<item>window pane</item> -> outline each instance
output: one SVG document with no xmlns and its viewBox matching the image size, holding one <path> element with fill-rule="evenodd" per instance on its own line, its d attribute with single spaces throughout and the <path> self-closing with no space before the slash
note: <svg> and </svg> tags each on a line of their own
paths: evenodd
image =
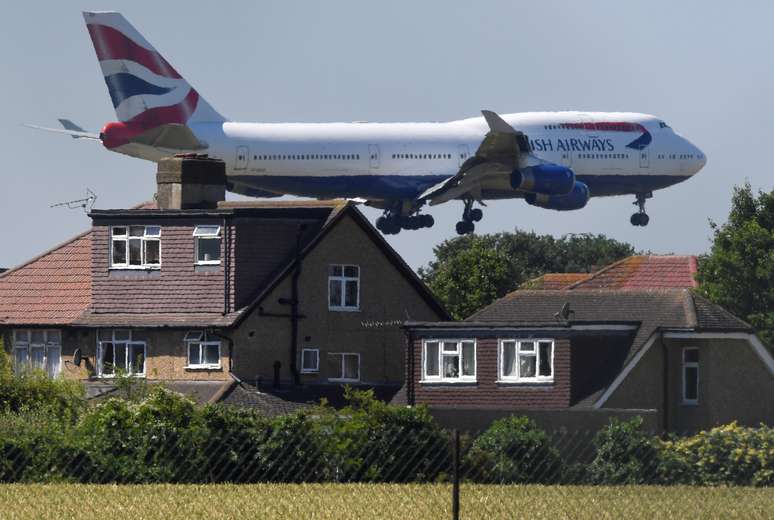
<svg viewBox="0 0 774 520">
<path fill-rule="evenodd" d="M 220 231 L 220 226 L 214 225 L 199 225 L 201 226 L 196 226 L 193 235 L 196 236 L 218 236 Z"/>
<path fill-rule="evenodd" d="M 56 377 L 59 373 L 60 367 L 61 351 L 59 347 L 49 347 L 47 350 L 47 372 L 50 378 Z"/>
<path fill-rule="evenodd" d="M 687 367 L 684 369 L 685 383 L 685 400 L 697 400 L 698 396 L 698 367 Z"/>
<path fill-rule="evenodd" d="M 351 355 L 344 355 L 343 362 L 344 360 L 344 378 L 349 379 L 355 380 L 359 380 L 359 356 L 350 354 Z"/>
<path fill-rule="evenodd" d="M 342 282 L 339 280 L 333 279 L 329 281 L 329 305 L 332 307 L 342 307 L 342 297 L 341 293 L 342 291 Z"/>
<path fill-rule="evenodd" d="M 156 265 L 160 264 L 160 240 L 146 240 L 145 243 L 145 263 L 151 265 Z"/>
<path fill-rule="evenodd" d="M 106 375 L 114 374 L 114 347 L 112 343 L 108 342 L 104 342 L 101 344 L 102 356 L 102 373 Z"/>
<path fill-rule="evenodd" d="M 188 343 L 188 363 L 192 366 L 201 364 L 200 353 L 200 343 L 194 342 Z"/>
<path fill-rule="evenodd" d="M 45 335 L 44 331 L 40 331 L 32 330 L 30 336 L 31 336 L 30 341 L 31 343 L 38 344 L 44 344 L 45 342 Z"/>
<path fill-rule="evenodd" d="M 699 360 L 699 349 L 684 349 L 684 361 L 687 363 L 697 363 Z"/>
<path fill-rule="evenodd" d="M 342 358 L 341 354 L 330 354 L 328 357 L 328 377 L 332 379 L 338 379 L 342 378 Z"/>
<path fill-rule="evenodd" d="M 443 358 L 443 378 L 455 378 L 459 377 L 459 355 L 454 355 L 450 356 L 446 355 Z"/>
<path fill-rule="evenodd" d="M 318 351 L 311 349 L 304 349 L 302 352 L 302 369 L 309 371 L 318 371 Z"/>
<path fill-rule="evenodd" d="M 61 344 L 61 335 L 60 331 L 56 330 L 52 330 L 47 332 L 47 342 L 53 344 Z"/>
<path fill-rule="evenodd" d="M 117 329 L 113 331 L 113 337 L 117 340 L 130 340 L 131 338 L 131 331 L 126 329 Z"/>
<path fill-rule="evenodd" d="M 26 347 L 24 348 L 18 348 L 14 350 L 14 357 L 15 369 L 16 373 L 21 373 L 25 371 L 28 367 L 28 351 Z"/>
<path fill-rule="evenodd" d="M 14 337 L 16 342 L 23 342 L 25 343 L 29 341 L 29 331 L 25 330 L 17 330 Z"/>
<path fill-rule="evenodd" d="M 329 275 L 334 276 L 341 276 L 342 274 L 342 266 L 340 265 L 333 265 L 329 266 Z"/>
<path fill-rule="evenodd" d="M 125 236 L 127 232 L 127 228 L 125 227 L 116 227 L 112 228 L 112 235 L 115 236 Z"/>
<path fill-rule="evenodd" d="M 205 239 L 199 238 L 197 246 L 198 252 L 198 256 L 197 260 L 200 262 L 220 261 L 220 239 Z"/>
<path fill-rule="evenodd" d="M 475 346 L 473 342 L 463 342 L 462 345 L 463 368 L 462 371 L 463 375 L 468 376 L 475 376 Z"/>
<path fill-rule="evenodd" d="M 45 353 L 45 349 L 42 347 L 30 347 L 30 362 L 32 370 L 44 370 Z"/>
<path fill-rule="evenodd" d="M 544 376 L 552 376 L 552 368 L 551 364 L 552 354 L 552 342 L 539 342 L 539 356 L 540 360 L 539 371 L 539 375 Z"/>
<path fill-rule="evenodd" d="M 502 373 L 503 377 L 517 377 L 518 375 L 516 363 L 515 346 L 515 342 L 509 342 L 503 342 L 503 349 L 502 353 L 503 357 L 502 362 Z"/>
<path fill-rule="evenodd" d="M 218 365 L 220 361 L 220 344 L 207 344 L 204 348 L 204 360 L 205 364 L 212 365 Z"/>
<path fill-rule="evenodd" d="M 145 229 L 145 236 L 149 236 L 156 237 L 160 236 L 161 232 L 160 227 L 158 226 L 146 226 Z"/>
<path fill-rule="evenodd" d="M 126 264 L 127 260 L 126 251 L 126 245 L 127 245 L 125 240 L 114 240 L 112 244 L 112 264 Z"/>
<path fill-rule="evenodd" d="M 141 252 L 141 247 L 142 241 L 138 239 L 129 239 L 129 265 L 142 265 Z"/>
<path fill-rule="evenodd" d="M 456 353 L 458 345 L 457 342 L 444 342 L 443 345 L 443 352 L 447 352 Z"/>
<path fill-rule="evenodd" d="M 145 226 L 131 226 L 130 229 L 130 236 L 135 237 L 140 237 L 144 236 L 145 230 Z"/>
<path fill-rule="evenodd" d="M 135 374 L 142 374 L 144 370 L 145 351 L 144 344 L 135 344 L 137 343 L 129 345 L 129 372 Z"/>
<path fill-rule="evenodd" d="M 345 300 L 345 307 L 358 307 L 358 281 L 347 281 L 345 285 L 346 289 Z"/>
<path fill-rule="evenodd" d="M 520 345 L 519 350 L 522 351 L 534 351 L 535 347 L 533 342 L 521 342 Z"/>
<path fill-rule="evenodd" d="M 127 344 L 123 343 L 115 343 L 114 346 L 114 363 L 116 371 L 121 370 L 125 372 L 127 369 Z"/>
<path fill-rule="evenodd" d="M 439 376 L 439 346 L 437 342 L 433 342 L 431 343 L 426 343 L 425 347 L 426 351 L 425 356 L 425 374 L 428 376 Z"/>
<path fill-rule="evenodd" d="M 522 378 L 531 377 L 535 377 L 536 373 L 536 356 L 532 355 L 519 355 L 519 376 Z"/>
<path fill-rule="evenodd" d="M 203 332 L 201 331 L 189 331 L 186 335 L 184 339 L 186 341 L 200 341 L 203 337 Z"/>
<path fill-rule="evenodd" d="M 359 267 L 357 266 L 345 266 L 344 269 L 344 276 L 357 278 L 359 275 Z"/>
</svg>

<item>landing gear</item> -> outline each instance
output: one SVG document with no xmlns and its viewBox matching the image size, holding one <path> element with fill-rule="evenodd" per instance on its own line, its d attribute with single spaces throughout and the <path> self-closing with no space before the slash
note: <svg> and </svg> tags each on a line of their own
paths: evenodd
<svg viewBox="0 0 774 520">
<path fill-rule="evenodd" d="M 431 228 L 434 224 L 434 218 L 428 214 L 402 215 L 392 210 L 386 210 L 383 216 L 379 217 L 376 221 L 376 226 L 384 235 L 397 234 L 403 229 L 410 230 L 416 230 L 424 228 Z"/>
<path fill-rule="evenodd" d="M 483 211 L 479 208 L 472 208 L 473 199 L 465 199 L 464 204 L 465 204 L 461 221 L 456 224 L 456 230 L 459 235 L 465 235 L 474 232 L 475 228 L 474 222 L 480 221 L 483 217 Z"/>
<path fill-rule="evenodd" d="M 638 206 L 638 212 L 633 214 L 630 219 L 631 224 L 634 226 L 647 226 L 649 222 L 649 216 L 645 212 L 645 203 L 647 199 L 652 198 L 652 192 L 646 193 L 640 193 L 636 194 L 636 200 L 633 204 Z"/>
</svg>

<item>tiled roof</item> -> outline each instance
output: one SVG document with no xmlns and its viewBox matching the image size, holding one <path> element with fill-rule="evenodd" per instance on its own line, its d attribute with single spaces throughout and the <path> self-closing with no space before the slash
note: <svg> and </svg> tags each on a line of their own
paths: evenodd
<svg viewBox="0 0 774 520">
<path fill-rule="evenodd" d="M 56 247 L 20 266 L 0 275 L 0 324 L 11 323 L 18 325 L 56 325 L 70 323 L 86 311 L 91 302 L 91 232 L 86 232 Z"/>
<path fill-rule="evenodd" d="M 576 283 L 589 277 L 590 273 L 548 273 L 539 277 L 526 281 L 518 289 L 537 290 L 557 290 L 564 289 Z"/>
<path fill-rule="evenodd" d="M 73 325 L 89 327 L 134 327 L 141 323 L 141 327 L 151 328 L 222 327 L 228 326 L 239 316 L 239 312 L 230 313 L 225 315 L 221 313 L 200 313 L 196 312 L 188 313 L 166 313 L 162 312 L 154 313 L 95 313 L 89 310 L 73 321 Z"/>
<path fill-rule="evenodd" d="M 695 256 L 651 255 L 640 255 L 626 258 L 610 265 L 566 287 L 570 290 L 605 289 L 653 289 L 664 288 L 671 289 L 694 288 L 698 285 L 695 279 L 695 275 L 697 271 L 697 261 Z"/>
</svg>

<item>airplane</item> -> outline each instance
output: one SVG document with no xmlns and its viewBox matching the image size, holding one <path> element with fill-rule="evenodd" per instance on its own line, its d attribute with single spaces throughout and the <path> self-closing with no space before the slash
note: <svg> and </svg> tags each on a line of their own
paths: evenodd
<svg viewBox="0 0 774 520">
<path fill-rule="evenodd" d="M 263 123 L 231 122 L 212 107 L 119 12 L 83 12 L 84 17 L 118 121 L 107 123 L 98 134 L 88 132 L 69 120 L 60 119 L 64 129 L 33 127 L 67 134 L 75 138 L 100 141 L 108 150 L 151 161 L 177 154 L 203 154 L 225 161 L 228 191 L 255 197 L 300 196 L 316 198 L 349 198 L 383 210 L 375 225 L 385 234 L 434 226 L 434 218 L 421 209 L 454 200 L 465 203 L 456 230 L 461 235 L 473 232 L 482 215 L 487 200 L 523 198 L 530 205 L 551 210 L 566 211 L 583 209 L 591 197 L 634 195 L 637 210 L 630 218 L 631 225 L 644 226 L 650 222 L 644 204 L 653 192 L 687 180 L 705 166 L 706 154 L 659 118 L 648 114 L 613 112 L 538 112 L 503 114 L 482 110 L 482 116 L 447 122 L 391 123 Z"/>
</svg>

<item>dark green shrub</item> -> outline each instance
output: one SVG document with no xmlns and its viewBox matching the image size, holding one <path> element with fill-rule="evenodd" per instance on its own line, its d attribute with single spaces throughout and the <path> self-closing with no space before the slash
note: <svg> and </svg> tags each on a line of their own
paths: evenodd
<svg viewBox="0 0 774 520">
<path fill-rule="evenodd" d="M 642 417 L 636 417 L 628 421 L 621 421 L 616 418 L 612 418 L 610 423 L 596 434 L 594 441 L 596 455 L 588 468 L 588 477 L 591 483 L 611 485 L 625 484 L 629 485 L 651 483 L 656 483 L 659 457 L 659 452 L 656 439 L 642 430 Z"/>
<path fill-rule="evenodd" d="M 527 417 L 511 416 L 496 421 L 482 434 L 472 442 L 472 446 L 465 457 L 466 473 L 476 480 L 484 482 L 511 483 L 548 483 L 555 482 L 560 478 L 561 460 L 559 453 L 551 444 L 548 435 Z"/>
</svg>

